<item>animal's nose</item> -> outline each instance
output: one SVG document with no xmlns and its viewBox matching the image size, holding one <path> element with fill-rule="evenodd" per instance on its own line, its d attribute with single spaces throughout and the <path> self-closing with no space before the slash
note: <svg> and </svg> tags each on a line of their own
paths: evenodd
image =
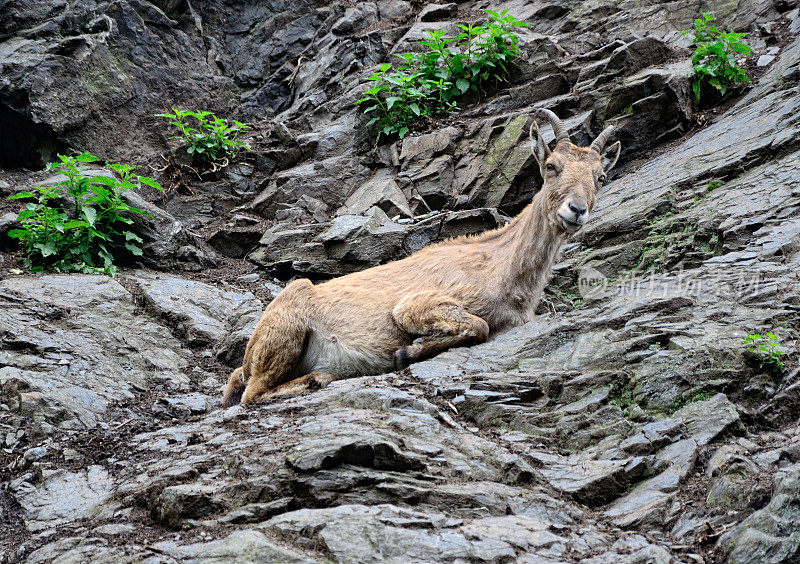
<svg viewBox="0 0 800 564">
<path fill-rule="evenodd" d="M 570 210 L 578 217 L 582 215 L 587 211 L 587 205 L 573 201 L 569 203 Z"/>
</svg>

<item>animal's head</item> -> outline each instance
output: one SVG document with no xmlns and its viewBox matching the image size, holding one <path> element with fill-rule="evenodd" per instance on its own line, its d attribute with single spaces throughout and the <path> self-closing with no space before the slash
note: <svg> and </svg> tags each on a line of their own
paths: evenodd
<svg viewBox="0 0 800 564">
<path fill-rule="evenodd" d="M 550 110 L 543 109 L 538 112 L 549 120 L 555 135 L 556 143 L 552 151 L 544 140 L 535 120 L 531 127 L 530 134 L 533 145 L 533 153 L 539 164 L 544 183 L 542 189 L 546 195 L 546 213 L 550 222 L 557 230 L 566 234 L 576 233 L 584 226 L 594 205 L 598 191 L 606 179 L 606 175 L 616 163 L 620 153 L 621 146 L 619 140 L 607 148 L 604 147 L 613 130 L 613 126 L 606 127 L 589 147 L 579 147 L 571 143 L 566 129 L 559 118 Z"/>
</svg>

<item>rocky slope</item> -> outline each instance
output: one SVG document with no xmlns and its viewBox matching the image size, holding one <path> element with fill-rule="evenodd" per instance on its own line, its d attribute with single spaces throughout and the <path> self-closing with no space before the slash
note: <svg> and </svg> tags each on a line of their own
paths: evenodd
<svg viewBox="0 0 800 564">
<path fill-rule="evenodd" d="M 155 218 L 139 226 L 150 261 L 124 270 L 118 277 L 16 274 L 9 240 L 0 268 L 0 469 L 1 561 L 195 561 L 788 562 L 800 560 L 800 373 L 797 357 L 800 317 L 800 24 L 796 3 L 755 1 L 704 4 L 725 25 L 751 31 L 750 42 L 761 56 L 753 88 L 711 110 L 691 101 L 687 44 L 678 33 L 698 14 L 696 2 L 470 2 L 432 6 L 398 0 L 340 3 L 116 0 L 84 3 L 13 0 L 0 3 L 0 114 L 1 194 L 49 176 L 30 171 L 70 147 L 151 166 L 169 192 L 148 205 Z M 219 408 L 222 383 L 237 364 L 262 307 L 291 276 L 330 277 L 398 258 L 439 239 L 501 225 L 530 199 L 541 183 L 525 140 L 532 107 L 549 107 L 566 118 L 575 142 L 585 142 L 608 122 L 618 124 L 625 162 L 602 193 L 588 227 L 565 247 L 539 319 L 477 347 L 455 349 L 400 373 L 335 382 L 323 390 L 254 407 Z M 522 61 L 509 87 L 398 143 L 377 146 L 353 106 L 375 64 L 411 47 L 426 29 L 451 29 L 487 8 L 509 10 L 532 26 L 521 33 Z M 254 123 L 252 154 L 214 175 L 184 178 L 159 164 L 175 153 L 154 115 L 172 104 L 208 108 Z M 772 376 L 746 360 L 741 342 L 748 333 L 776 332 L 788 354 L 785 373 Z M 14 221 L 7 214 L 0 222 L 0 236 Z"/>
</svg>

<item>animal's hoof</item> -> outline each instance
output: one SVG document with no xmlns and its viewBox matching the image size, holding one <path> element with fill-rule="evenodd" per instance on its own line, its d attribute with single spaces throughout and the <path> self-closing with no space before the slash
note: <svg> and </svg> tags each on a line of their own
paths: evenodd
<svg viewBox="0 0 800 564">
<path fill-rule="evenodd" d="M 227 408 L 238 404 L 242 401 L 242 396 L 245 390 L 246 386 L 243 380 L 243 370 L 241 366 L 233 372 L 230 377 L 225 390 L 222 403 L 223 408 Z"/>
<path fill-rule="evenodd" d="M 238 392 L 235 392 L 230 395 L 226 393 L 223 398 L 222 407 L 227 408 L 231 407 L 240 403 L 242 398 L 243 390 L 239 390 Z"/>
<path fill-rule="evenodd" d="M 312 375 L 308 382 L 308 390 L 314 390 L 324 388 L 332 382 L 338 379 L 338 376 L 332 374 L 326 373 L 318 373 Z"/>
<path fill-rule="evenodd" d="M 402 347 L 396 351 L 393 355 L 393 364 L 395 370 L 401 370 L 406 368 L 411 364 L 410 359 L 408 355 L 408 347 Z"/>
</svg>

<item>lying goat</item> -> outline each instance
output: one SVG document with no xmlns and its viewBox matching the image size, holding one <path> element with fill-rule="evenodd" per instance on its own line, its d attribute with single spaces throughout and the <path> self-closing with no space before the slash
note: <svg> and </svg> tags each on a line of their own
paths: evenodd
<svg viewBox="0 0 800 564">
<path fill-rule="evenodd" d="M 406 258 L 316 285 L 304 278 L 291 283 L 267 306 L 246 348 L 243 366 L 232 373 L 223 398 L 223 406 L 253 401 L 275 394 L 297 391 L 313 386 L 323 386 L 338 378 L 385 373 L 431 357 L 450 348 L 485 342 L 491 335 L 532 320 L 561 244 L 585 224 L 605 175 L 616 163 L 620 150 L 619 141 L 603 151 L 613 127 L 606 128 L 587 149 L 572 144 L 565 128 L 553 111 L 541 110 L 555 131 L 556 145 L 552 151 L 544 141 L 534 121 L 530 133 L 544 183 L 530 204 L 506 226 L 480 235 L 460 237 L 430 246 Z"/>
</svg>

